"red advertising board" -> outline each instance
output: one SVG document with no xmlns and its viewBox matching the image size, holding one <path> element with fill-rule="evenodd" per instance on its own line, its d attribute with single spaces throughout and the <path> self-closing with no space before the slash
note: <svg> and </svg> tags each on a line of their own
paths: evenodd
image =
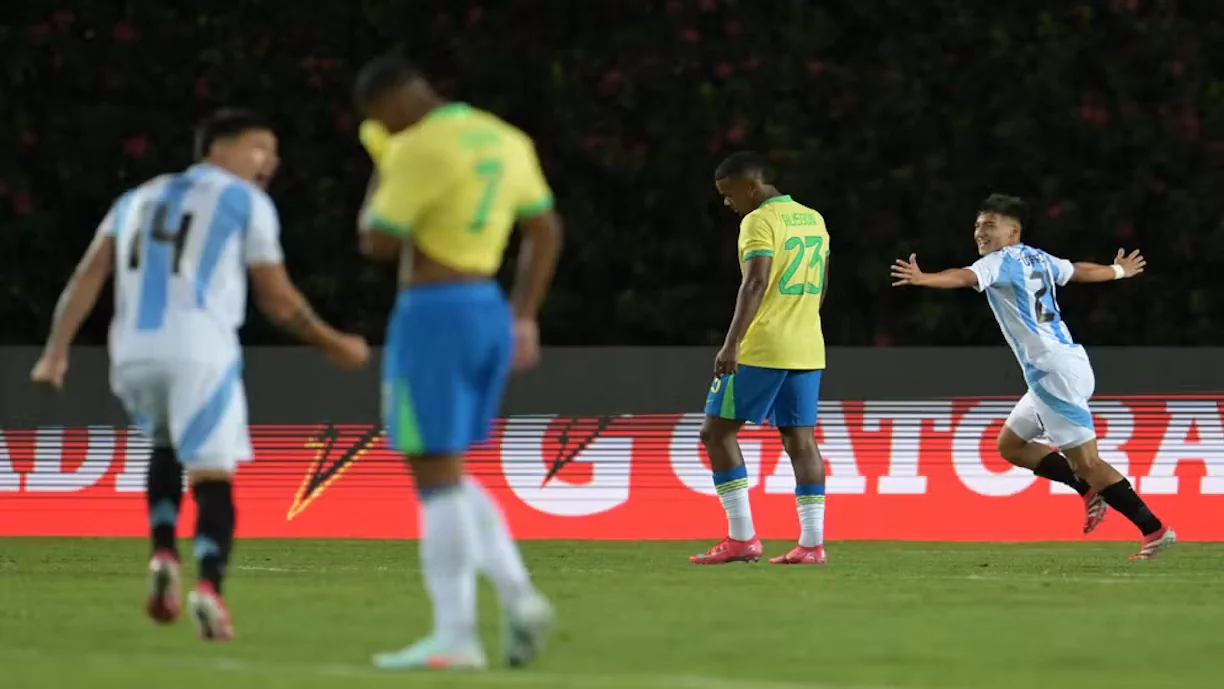
<svg viewBox="0 0 1224 689">
<path fill-rule="evenodd" d="M 916 402 L 823 402 L 817 436 L 829 470 L 827 527 L 829 539 L 972 540 L 1008 541 L 1079 539 L 1083 505 L 1071 491 L 1006 464 L 994 451 L 994 438 L 1015 400 L 960 399 Z M 631 539 L 715 538 L 724 535 L 725 523 L 698 440 L 701 415 L 627 415 L 606 417 L 514 417 L 499 421 L 490 444 L 470 455 L 470 471 L 498 496 L 517 535 L 524 538 Z M 240 537 L 416 537 L 417 513 L 410 476 L 374 426 L 254 426 L 255 461 L 241 466 L 237 487 Z M 9 429 L 0 431 L 0 535 L 134 536 L 146 533 L 142 490 L 149 445 L 127 428 Z M 1094 403 L 1102 456 L 1128 476 L 1155 511 L 1188 540 L 1224 540 L 1224 396 L 1098 399 Z M 741 435 L 757 529 L 764 538 L 789 538 L 796 534 L 792 473 L 774 429 L 748 426 Z M 1133 527 L 1113 514 L 1092 538 L 1134 538 Z M 189 505 L 182 524 L 193 520 Z"/>
</svg>

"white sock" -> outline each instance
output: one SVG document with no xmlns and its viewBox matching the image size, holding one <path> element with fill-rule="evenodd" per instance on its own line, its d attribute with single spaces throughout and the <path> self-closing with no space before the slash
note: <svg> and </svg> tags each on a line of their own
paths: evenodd
<svg viewBox="0 0 1224 689">
<path fill-rule="evenodd" d="M 825 505 L 824 484 L 804 484 L 796 486 L 796 502 L 801 530 L 799 545 L 805 547 L 812 547 L 823 544 L 823 536 Z"/>
<path fill-rule="evenodd" d="M 755 533 L 748 494 L 748 482 L 746 468 L 742 465 L 728 471 L 714 472 L 714 481 L 717 492 L 728 518 L 728 534 L 731 539 L 742 541 L 749 541 L 755 537 Z"/>
<path fill-rule="evenodd" d="M 480 569 L 492 582 L 503 604 L 509 604 L 534 591 L 529 574 L 524 564 L 519 550 L 509 531 L 502 512 L 495 501 L 478 482 L 466 478 L 463 485 L 463 492 L 475 521 L 478 540 L 477 558 Z"/>
<path fill-rule="evenodd" d="M 420 545 L 421 562 L 426 586 L 433 604 L 435 636 L 454 643 L 471 643 L 477 639 L 476 617 L 477 581 L 476 533 L 474 517 L 461 485 L 440 489 L 422 497 L 422 539 Z"/>
</svg>

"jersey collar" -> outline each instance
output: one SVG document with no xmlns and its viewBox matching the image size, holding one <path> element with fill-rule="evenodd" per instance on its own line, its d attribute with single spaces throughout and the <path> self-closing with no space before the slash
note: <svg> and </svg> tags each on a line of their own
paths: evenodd
<svg viewBox="0 0 1224 689">
<path fill-rule="evenodd" d="M 439 119 L 455 117 L 468 114 L 472 109 L 469 104 L 462 102 L 451 102 L 436 108 L 429 112 L 424 119 Z"/>
<path fill-rule="evenodd" d="M 788 202 L 792 202 L 792 197 L 789 195 L 779 195 L 767 199 L 763 201 L 759 206 L 763 206 L 774 203 Z"/>
</svg>

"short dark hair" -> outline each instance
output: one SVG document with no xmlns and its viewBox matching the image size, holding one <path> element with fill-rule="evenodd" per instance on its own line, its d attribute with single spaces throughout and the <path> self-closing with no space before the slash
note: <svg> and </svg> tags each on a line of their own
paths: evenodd
<svg viewBox="0 0 1224 689">
<path fill-rule="evenodd" d="M 359 72 L 354 87 L 354 99 L 358 108 L 363 109 L 370 103 L 391 89 L 403 86 L 421 77 L 420 72 L 405 59 L 399 55 L 391 54 L 376 58 L 366 63 Z"/>
<path fill-rule="evenodd" d="M 765 158 L 759 154 L 749 151 L 741 151 L 730 155 L 719 164 L 715 171 L 715 181 L 736 177 L 746 177 L 759 175 L 764 183 L 772 183 L 774 171 Z"/>
<path fill-rule="evenodd" d="M 993 193 L 984 200 L 979 206 L 978 213 L 993 213 L 1016 220 L 1022 227 L 1027 223 L 1029 211 L 1027 203 L 1019 197 L 997 193 Z"/>
<path fill-rule="evenodd" d="M 216 141 L 235 137 L 253 129 L 262 129 L 273 130 L 270 123 L 264 116 L 244 108 L 222 108 L 211 113 L 198 123 L 195 134 L 195 151 L 197 160 L 207 156 L 212 146 Z"/>
</svg>

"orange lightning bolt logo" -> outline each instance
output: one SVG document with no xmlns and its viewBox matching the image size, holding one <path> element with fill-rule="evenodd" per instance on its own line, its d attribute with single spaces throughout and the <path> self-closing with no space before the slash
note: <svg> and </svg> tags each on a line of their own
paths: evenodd
<svg viewBox="0 0 1224 689">
<path fill-rule="evenodd" d="M 291 520 L 301 513 L 353 464 L 370 449 L 382 434 L 382 427 L 375 426 L 364 430 L 355 437 L 343 434 L 333 424 L 328 424 L 321 432 L 306 443 L 305 448 L 316 450 L 310 466 L 286 514 L 286 520 Z"/>
</svg>

